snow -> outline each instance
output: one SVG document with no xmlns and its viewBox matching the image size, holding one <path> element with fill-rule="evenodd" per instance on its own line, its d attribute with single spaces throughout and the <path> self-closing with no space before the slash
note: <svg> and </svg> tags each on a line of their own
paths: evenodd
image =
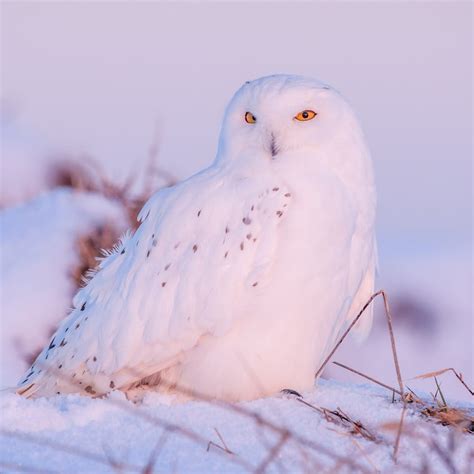
<svg viewBox="0 0 474 474">
<path fill-rule="evenodd" d="M 304 400 L 316 406 L 334 410 L 339 408 L 352 418 L 360 422 L 379 439 L 375 443 L 358 435 L 350 435 L 347 428 L 327 421 L 323 415 L 298 401 L 295 396 L 280 396 L 230 406 L 204 401 L 179 402 L 171 397 L 152 393 L 147 394 L 142 404 L 134 405 L 116 391 L 107 399 L 92 399 L 76 395 L 60 396 L 49 399 L 28 400 L 13 394 L 3 394 L 0 398 L 1 421 L 0 464 L 6 466 L 34 467 L 34 471 L 89 472 L 116 472 L 110 460 L 136 467 L 125 472 L 143 469 L 157 449 L 154 472 L 241 472 L 256 470 L 281 437 L 281 432 L 274 431 L 265 424 L 270 423 L 291 432 L 288 442 L 270 462 L 267 472 L 314 472 L 317 467 L 333 468 L 337 461 L 334 457 L 350 459 L 366 471 L 397 472 L 416 472 L 425 461 L 431 472 L 447 472 L 447 467 L 436 450 L 425 456 L 426 449 L 433 438 L 454 463 L 456 469 L 466 469 L 469 452 L 473 446 L 471 437 L 452 432 L 448 428 L 423 420 L 409 408 L 405 420 L 406 432 L 402 435 L 397 467 L 393 463 L 393 448 L 396 430 L 389 429 L 389 424 L 398 423 L 402 409 L 400 403 L 392 403 L 390 393 L 383 389 L 366 386 L 322 380 L 312 392 L 304 394 Z M 209 441 L 222 446 L 220 435 L 233 456 L 212 445 L 207 450 Z M 358 472 L 357 467 L 353 466 L 337 472 Z M 65 454 L 57 445 L 72 451 Z M 265 421 L 258 424 L 256 414 Z M 12 467 L 2 472 L 14 472 Z"/>
<path fill-rule="evenodd" d="M 89 233 L 97 226 L 109 222 L 115 225 L 119 232 L 125 230 L 126 220 L 122 207 L 98 195 L 75 192 L 69 189 L 56 189 L 20 206 L 6 209 L 0 213 L 1 243 L 1 255 L 0 270 L 2 289 L 0 305 L 1 319 L 0 343 L 1 347 L 0 381 L 2 386 L 16 384 L 27 366 L 24 356 L 29 355 L 41 349 L 60 320 L 67 314 L 75 287 L 70 273 L 78 263 L 77 238 Z"/>
</svg>

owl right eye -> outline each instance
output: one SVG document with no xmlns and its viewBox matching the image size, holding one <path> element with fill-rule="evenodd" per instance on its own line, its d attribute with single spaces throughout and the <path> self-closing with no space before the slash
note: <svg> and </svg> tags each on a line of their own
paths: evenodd
<svg viewBox="0 0 474 474">
<path fill-rule="evenodd" d="M 252 124 L 256 123 L 257 120 L 255 116 L 250 112 L 246 112 L 245 115 L 245 121 L 250 124 Z"/>
</svg>

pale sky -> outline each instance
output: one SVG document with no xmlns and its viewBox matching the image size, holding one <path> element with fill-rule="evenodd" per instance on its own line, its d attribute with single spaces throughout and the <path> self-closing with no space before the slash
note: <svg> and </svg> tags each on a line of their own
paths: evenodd
<svg viewBox="0 0 474 474">
<path fill-rule="evenodd" d="M 410 247 L 438 248 L 456 243 L 471 241 L 472 195 L 471 155 L 472 139 L 472 7 L 470 3 L 412 3 L 214 4 L 183 4 L 126 2 L 39 3 L 2 3 L 2 98 L 15 108 L 20 126 L 49 145 L 72 153 L 86 152 L 103 162 L 109 171 L 119 176 L 144 164 L 155 128 L 159 129 L 161 165 L 184 178 L 210 163 L 214 157 L 221 118 L 227 101 L 243 81 L 263 75 L 281 72 L 304 74 L 317 77 L 339 89 L 354 106 L 362 122 L 374 158 L 379 196 L 378 231 L 381 251 L 410 251 Z"/>
</svg>

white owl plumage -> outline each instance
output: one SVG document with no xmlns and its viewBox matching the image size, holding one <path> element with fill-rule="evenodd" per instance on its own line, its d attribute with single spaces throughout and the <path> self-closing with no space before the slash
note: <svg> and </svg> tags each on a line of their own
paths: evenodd
<svg viewBox="0 0 474 474">
<path fill-rule="evenodd" d="M 298 76 L 274 75 L 243 84 L 231 101 L 224 117 L 216 160 L 210 167 L 183 182 L 155 193 L 139 214 L 140 226 L 134 234 L 127 235 L 112 253 L 102 260 L 97 271 L 74 298 L 74 308 L 17 386 L 17 392 L 30 397 L 76 392 L 98 396 L 115 389 L 127 391 L 143 383 L 158 390 L 169 390 L 174 386 L 203 395 L 233 401 L 257 398 L 288 388 L 304 392 L 313 386 L 315 371 L 353 316 L 373 293 L 376 258 L 374 227 L 376 199 L 371 160 L 360 127 L 349 105 L 335 90 L 315 80 Z M 357 328 L 364 335 L 371 327 L 371 317 L 364 317 Z M 317 112 L 312 120 L 296 120 L 301 111 Z M 244 119 L 248 111 L 256 120 L 250 124 Z"/>
</svg>

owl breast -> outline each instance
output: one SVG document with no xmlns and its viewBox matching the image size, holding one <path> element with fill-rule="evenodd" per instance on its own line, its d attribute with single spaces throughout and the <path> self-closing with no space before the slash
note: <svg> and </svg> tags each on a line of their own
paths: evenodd
<svg viewBox="0 0 474 474">
<path fill-rule="evenodd" d="M 233 310 L 239 312 L 230 318 L 236 322 L 229 330 L 216 335 L 207 335 L 201 338 L 196 348 L 186 356 L 182 364 L 172 368 L 164 375 L 182 386 L 189 387 L 213 397 L 238 400 L 254 398 L 286 388 L 305 391 L 312 387 L 317 366 L 332 344 L 343 323 L 356 289 L 349 288 L 351 244 L 357 216 L 350 194 L 339 179 L 327 170 L 321 169 L 318 173 L 307 176 L 298 175 L 294 182 L 288 173 L 284 179 L 275 175 L 275 186 L 270 188 L 270 193 L 292 195 L 280 218 L 277 207 L 267 211 L 278 224 L 274 252 L 261 275 L 252 275 L 246 279 L 258 282 L 257 288 L 248 284 L 240 300 L 231 303 Z"/>
</svg>

